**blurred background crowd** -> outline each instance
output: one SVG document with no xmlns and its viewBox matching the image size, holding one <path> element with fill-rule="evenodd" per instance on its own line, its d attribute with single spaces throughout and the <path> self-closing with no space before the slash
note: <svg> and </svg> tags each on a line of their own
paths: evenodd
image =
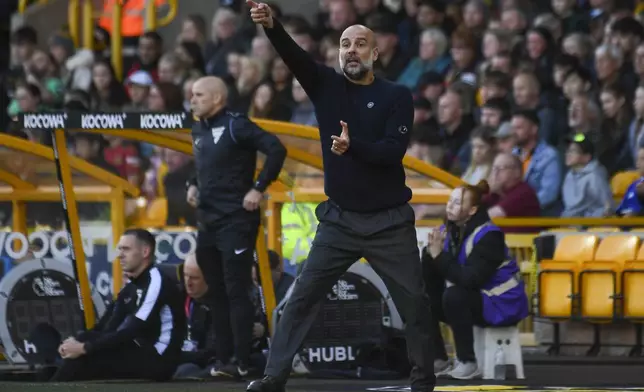
<svg viewBox="0 0 644 392">
<path fill-rule="evenodd" d="M 283 14 L 278 5 L 271 5 L 293 39 L 317 60 L 339 70 L 338 47 L 341 31 L 358 22 L 372 29 L 381 54 L 374 65 L 377 75 L 408 86 L 414 94 L 414 123 L 408 154 L 448 171 L 472 183 L 488 178 L 492 188 L 490 215 L 514 217 L 545 216 L 590 216 L 640 215 L 644 186 L 637 186 L 644 172 L 644 47 L 644 5 L 635 0 L 321 0 L 314 22 L 296 14 Z M 183 20 L 181 32 L 174 41 L 164 41 L 158 33 L 142 31 L 126 22 L 123 28 L 132 28 L 124 43 L 133 47 L 132 57 L 126 55 L 123 81 L 118 79 L 109 59 L 110 17 L 101 17 L 94 33 L 94 50 L 76 49 L 65 29 L 49 37 L 38 36 L 33 26 L 25 25 L 10 33 L 10 62 L 3 71 L 3 132 L 45 144 L 51 143 L 45 133 L 18 128 L 9 120 L 21 112 L 68 109 L 95 111 L 188 111 L 192 83 L 203 74 L 224 78 L 230 90 L 228 108 L 254 117 L 314 126 L 318 125 L 311 101 L 262 33 L 250 20 L 247 6 L 241 1 L 224 1 L 213 15 L 191 14 Z M 164 197 L 175 210 L 187 211 L 184 185 L 195 169 L 191 158 L 181 153 L 111 137 L 79 134 L 69 144 L 75 154 L 140 186 L 148 202 Z M 417 219 L 440 216 L 444 208 L 436 206 L 417 206 Z M 193 223 L 192 214 L 168 214 L 168 224 Z M 633 182 L 630 193 L 624 189 Z"/>
</svg>

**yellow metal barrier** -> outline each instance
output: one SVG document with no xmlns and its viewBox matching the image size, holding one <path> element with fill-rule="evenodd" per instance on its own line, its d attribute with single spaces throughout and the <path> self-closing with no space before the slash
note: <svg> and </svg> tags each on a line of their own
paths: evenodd
<svg viewBox="0 0 644 392">
<path fill-rule="evenodd" d="M 33 1 L 27 0 L 20 0 L 18 4 L 18 12 L 22 14 L 23 13 L 24 13 L 29 6 L 37 4 L 40 5 L 46 4 L 49 0 L 31 0 Z M 34 3 L 35 4 L 30 4 L 30 3 Z"/>
<path fill-rule="evenodd" d="M 53 136 L 54 146 L 58 152 L 57 154 L 60 165 L 61 191 L 61 198 L 67 211 L 69 227 L 65 228 L 70 233 L 71 241 L 70 247 L 75 255 L 75 267 L 79 286 L 86 329 L 93 329 L 95 322 L 95 315 L 93 303 L 91 295 L 91 289 L 87 272 L 85 253 L 82 244 L 82 239 L 80 233 L 80 224 L 77 207 L 73 190 L 71 166 L 70 157 L 67 153 L 65 131 L 60 129 L 56 129 Z"/>
<path fill-rule="evenodd" d="M 69 0 L 68 11 L 68 19 L 69 33 L 75 47 L 78 47 L 80 43 L 80 11 L 79 0 Z"/>
<path fill-rule="evenodd" d="M 146 31 L 156 31 L 157 28 L 166 26 L 173 21 L 177 14 L 178 6 L 178 0 L 167 0 L 168 10 L 167 14 L 164 17 L 160 18 L 157 17 L 157 6 L 155 0 L 146 0 L 145 17 L 145 21 Z"/>
<path fill-rule="evenodd" d="M 94 46 L 94 28 L 93 7 L 92 0 L 83 0 L 82 7 L 82 44 L 85 49 L 93 50 Z"/>
<path fill-rule="evenodd" d="M 119 81 L 123 81 L 124 74 L 123 73 L 123 48 L 122 25 L 122 17 L 112 17 L 112 26 L 111 47 L 111 60 L 116 76 Z M 120 1 L 115 1 L 113 6 L 112 15 L 122 15 L 122 5 Z"/>
</svg>

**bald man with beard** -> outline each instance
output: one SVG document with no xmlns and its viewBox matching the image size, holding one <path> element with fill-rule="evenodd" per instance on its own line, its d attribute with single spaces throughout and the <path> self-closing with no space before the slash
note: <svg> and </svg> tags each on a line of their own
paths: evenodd
<svg viewBox="0 0 644 392">
<path fill-rule="evenodd" d="M 372 30 L 360 25 L 349 26 L 343 33 L 340 40 L 339 58 L 342 73 L 318 63 L 291 39 L 279 21 L 273 18 L 269 5 L 248 1 L 253 22 L 263 26 L 266 35 L 314 104 L 319 126 L 325 177 L 325 192 L 329 199 L 318 206 L 316 212 L 319 224 L 310 252 L 277 325 L 264 378 L 251 383 L 247 390 L 253 392 L 283 392 L 291 370 L 293 357 L 300 348 L 315 319 L 324 296 L 352 264 L 364 257 L 385 282 L 397 309 L 406 323 L 407 346 L 411 365 L 411 387 L 413 392 L 433 392 L 435 381 L 432 342 L 432 327 L 429 300 L 424 291 L 413 209 L 408 203 L 413 195 L 407 186 L 402 162 L 409 143 L 409 132 L 412 128 L 414 112 L 411 92 L 405 87 L 374 76 L 373 66 L 379 55 Z"/>
<path fill-rule="evenodd" d="M 259 206 L 269 185 L 278 177 L 286 156 L 286 149 L 275 135 L 266 132 L 247 118 L 244 114 L 231 112 L 226 109 L 228 92 L 225 83 L 217 77 L 203 77 L 193 84 L 191 106 L 193 114 L 200 119 L 193 124 L 192 133 L 196 172 L 196 177 L 188 183 L 187 202 L 197 208 L 198 228 L 196 259 L 209 288 L 205 301 L 215 316 L 213 326 L 216 339 L 217 375 L 236 377 L 247 376 L 252 343 L 255 310 L 249 293 L 253 290 L 252 271 L 254 252 L 260 221 Z M 263 167 L 255 179 L 258 150 L 266 156 Z"/>
</svg>

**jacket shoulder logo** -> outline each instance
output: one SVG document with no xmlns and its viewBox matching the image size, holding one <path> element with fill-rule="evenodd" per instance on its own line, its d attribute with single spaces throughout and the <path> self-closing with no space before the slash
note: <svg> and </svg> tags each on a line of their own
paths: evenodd
<svg viewBox="0 0 644 392">
<path fill-rule="evenodd" d="M 137 289 L 136 292 L 137 299 L 136 300 L 136 306 L 140 306 L 142 298 L 143 290 L 141 289 Z"/>
<path fill-rule="evenodd" d="M 217 144 L 223 134 L 225 127 L 221 126 L 223 127 L 218 127 L 212 128 L 212 134 L 214 143 Z"/>
</svg>

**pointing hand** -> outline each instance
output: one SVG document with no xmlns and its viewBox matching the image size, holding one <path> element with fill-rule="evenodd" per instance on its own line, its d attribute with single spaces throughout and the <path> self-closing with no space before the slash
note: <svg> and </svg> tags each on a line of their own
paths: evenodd
<svg viewBox="0 0 644 392">
<path fill-rule="evenodd" d="M 345 153 L 349 149 L 350 143 L 349 132 L 347 123 L 343 121 L 339 121 L 342 128 L 341 136 L 334 136 L 336 135 L 331 136 L 333 143 L 331 149 L 333 153 L 337 155 L 341 155 Z"/>
<path fill-rule="evenodd" d="M 269 29 L 273 27 L 273 22 L 272 11 L 270 7 L 265 3 L 259 3 L 259 4 L 252 0 L 247 0 L 246 3 L 252 9 L 250 10 L 251 18 L 254 23 L 262 25 L 265 28 L 269 28 Z"/>
</svg>

